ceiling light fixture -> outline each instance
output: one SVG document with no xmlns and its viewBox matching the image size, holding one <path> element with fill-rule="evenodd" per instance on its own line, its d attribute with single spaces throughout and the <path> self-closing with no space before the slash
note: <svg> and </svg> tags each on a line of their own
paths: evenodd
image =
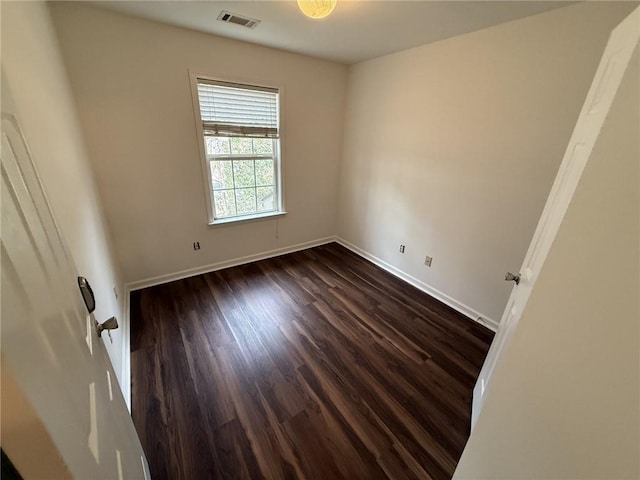
<svg viewBox="0 0 640 480">
<path fill-rule="evenodd" d="M 337 0 L 297 0 L 298 6 L 303 13 L 307 16 L 314 19 L 318 19 L 326 17 L 333 11 L 336 5 Z"/>
</svg>

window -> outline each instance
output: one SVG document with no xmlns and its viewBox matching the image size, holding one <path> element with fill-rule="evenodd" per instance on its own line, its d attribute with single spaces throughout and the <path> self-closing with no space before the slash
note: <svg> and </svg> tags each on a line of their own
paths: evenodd
<svg viewBox="0 0 640 480">
<path fill-rule="evenodd" d="M 278 89 L 225 82 L 197 77 L 196 82 L 199 112 L 210 202 L 210 220 L 212 224 L 274 215 L 282 212 L 279 148 L 279 93 Z"/>
</svg>

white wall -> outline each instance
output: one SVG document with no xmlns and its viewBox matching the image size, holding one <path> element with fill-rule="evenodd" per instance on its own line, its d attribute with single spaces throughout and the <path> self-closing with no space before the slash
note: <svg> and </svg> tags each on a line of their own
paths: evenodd
<svg viewBox="0 0 640 480">
<path fill-rule="evenodd" d="M 455 473 L 457 479 L 562 479 L 567 478 L 640 479 L 640 105 L 639 76 L 640 56 L 637 49 L 555 240 L 509 346 L 495 372 L 482 411 Z"/>
<path fill-rule="evenodd" d="M 15 102 L 14 111 L 23 130 L 57 221 L 71 253 L 79 274 L 89 279 L 96 297 L 95 317 L 99 322 L 115 315 L 123 327 L 123 287 L 119 278 L 119 269 L 110 245 L 109 234 L 79 125 L 68 81 L 49 14 L 44 2 L 1 2 L 1 64 L 8 85 L 3 85 L 3 89 L 8 88 Z M 105 344 L 118 379 L 122 383 L 123 328 L 112 332 L 113 344 L 106 337 Z M 117 301 L 112 290 L 114 286 L 121 292 Z"/>
<path fill-rule="evenodd" d="M 518 272 L 610 30 L 631 6 L 586 2 L 357 64 L 349 69 L 337 235 L 423 283 L 446 294 L 479 315 L 499 321 L 512 286 L 503 280 L 506 271 Z M 423 265 L 425 254 L 434 257 L 431 269 Z M 398 253 L 399 243 L 407 245 L 405 254 Z"/>
<path fill-rule="evenodd" d="M 104 11 L 85 5 L 61 2 L 53 4 L 51 9 L 65 59 L 85 136 L 126 282 L 133 282 L 324 238 L 335 234 L 338 170 L 341 147 L 343 107 L 346 81 L 346 66 Z M 188 69 L 233 80 L 273 84 L 282 88 L 282 155 L 286 208 L 289 213 L 283 217 L 215 228 L 208 227 L 203 181 L 188 73 Z M 194 253 L 192 248 L 192 241 L 199 241 L 202 249 Z"/>
</svg>

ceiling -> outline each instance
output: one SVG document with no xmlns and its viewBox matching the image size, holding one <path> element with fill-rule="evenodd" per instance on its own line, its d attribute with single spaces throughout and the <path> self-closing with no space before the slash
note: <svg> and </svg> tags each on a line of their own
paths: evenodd
<svg viewBox="0 0 640 480">
<path fill-rule="evenodd" d="M 499 24 L 567 5 L 574 2 L 560 1 L 378 1 L 340 0 L 331 16 L 318 20 L 309 19 L 300 12 L 295 1 L 237 1 L 98 1 L 91 4 L 104 8 L 169 24 L 343 63 L 350 64 Z M 261 20 L 255 30 L 216 20 L 222 10 Z"/>
</svg>

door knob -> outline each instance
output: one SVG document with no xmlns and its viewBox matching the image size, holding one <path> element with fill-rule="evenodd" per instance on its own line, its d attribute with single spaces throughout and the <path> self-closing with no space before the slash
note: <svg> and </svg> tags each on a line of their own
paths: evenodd
<svg viewBox="0 0 640 480">
<path fill-rule="evenodd" d="M 506 272 L 508 273 L 505 276 L 505 281 L 514 281 L 516 285 L 518 285 L 520 281 L 521 275 L 519 274 L 515 275 L 510 272 Z"/>
<path fill-rule="evenodd" d="M 119 325 L 118 324 L 116 317 L 112 317 L 107 320 L 101 324 L 96 323 L 96 325 L 98 337 L 101 337 L 102 332 L 105 330 L 112 330 L 117 329 Z"/>
</svg>

